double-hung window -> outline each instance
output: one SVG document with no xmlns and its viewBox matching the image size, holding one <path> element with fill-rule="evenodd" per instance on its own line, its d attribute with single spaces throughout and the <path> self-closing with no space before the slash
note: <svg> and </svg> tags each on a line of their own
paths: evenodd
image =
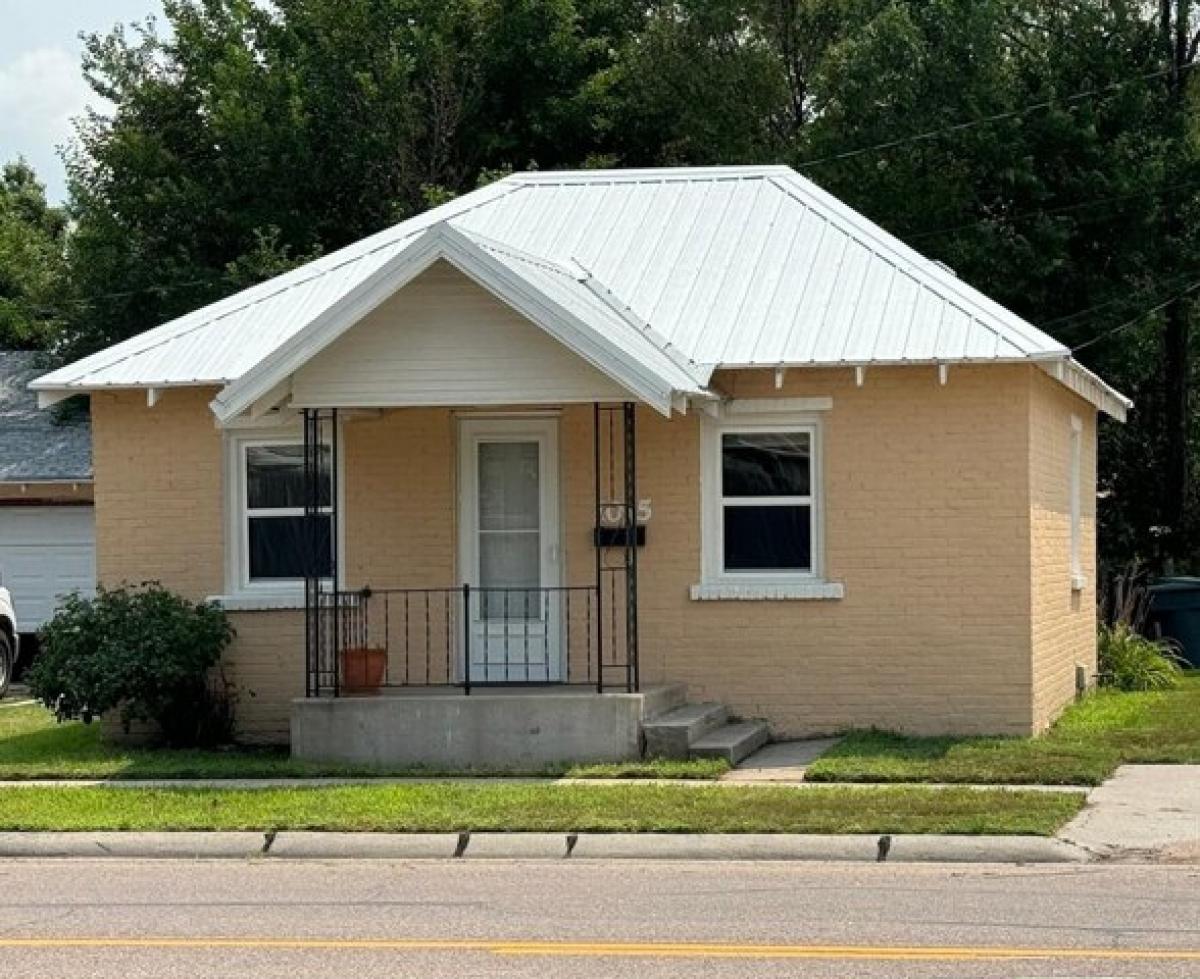
<svg viewBox="0 0 1200 979">
<path fill-rule="evenodd" d="M 705 425 L 704 463 L 703 582 L 691 589 L 695 598 L 816 598 L 841 597 L 841 586 L 822 581 L 821 539 L 822 535 L 820 441 L 820 423 L 810 415 L 803 420 L 731 418 Z"/>
<path fill-rule="evenodd" d="M 303 441 L 294 437 L 239 437 L 234 439 L 232 475 L 237 493 L 235 582 L 237 590 L 254 593 L 285 590 L 299 585 L 308 574 L 310 557 L 318 577 L 330 577 L 332 567 L 332 462 L 329 446 L 322 446 L 317 489 L 318 513 L 312 520 L 305 515 L 306 481 Z"/>
<path fill-rule="evenodd" d="M 724 430 L 720 432 L 719 465 L 720 572 L 722 576 L 746 575 L 792 577 L 814 574 L 815 502 L 813 491 L 813 463 L 815 432 L 811 427 L 769 430 Z"/>
</svg>

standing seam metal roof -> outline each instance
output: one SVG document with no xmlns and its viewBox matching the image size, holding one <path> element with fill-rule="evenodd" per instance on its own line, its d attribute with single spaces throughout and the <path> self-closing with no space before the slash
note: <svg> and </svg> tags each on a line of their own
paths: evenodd
<svg viewBox="0 0 1200 979">
<path fill-rule="evenodd" d="M 1069 349 L 932 262 L 787 167 L 727 167 L 516 174 L 287 273 L 56 371 L 34 384 L 37 389 L 58 390 L 230 383 L 250 370 L 386 264 L 421 233 L 444 222 L 509 261 L 549 270 L 581 270 L 577 280 L 604 302 L 590 305 L 590 314 L 605 320 L 603 307 L 653 340 L 653 348 L 694 379 L 725 367 L 1034 361 L 1067 362 Z"/>
</svg>

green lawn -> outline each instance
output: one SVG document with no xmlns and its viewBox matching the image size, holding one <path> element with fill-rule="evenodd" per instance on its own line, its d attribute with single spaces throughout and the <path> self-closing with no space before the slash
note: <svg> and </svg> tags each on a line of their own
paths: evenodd
<svg viewBox="0 0 1200 979">
<path fill-rule="evenodd" d="M 283 749 L 182 750 L 128 747 L 102 739 L 99 724 L 86 725 L 80 722 L 56 723 L 52 715 L 39 705 L 18 705 L 11 701 L 0 701 L 0 779 L 71 778 L 227 778 L 371 775 L 425 775 L 499 774 L 544 776 L 563 775 L 582 778 L 648 777 L 714 779 L 729 768 L 724 761 L 709 759 L 690 761 L 646 760 L 615 765 L 559 766 L 523 772 L 450 772 L 427 769 L 384 770 L 366 767 L 293 761 Z"/>
<path fill-rule="evenodd" d="M 1200 673 L 1191 673 L 1175 691 L 1131 694 L 1100 692 L 1069 708 L 1051 730 L 1039 738 L 917 738 L 876 731 L 854 732 L 810 767 L 805 778 L 825 782 L 898 782 L 1099 784 L 1121 763 L 1200 763 Z"/>
<path fill-rule="evenodd" d="M 921 833 L 1050 835 L 1082 808 L 1083 794 L 913 787 L 724 788 L 715 786 L 668 786 L 421 783 L 417 784 L 266 790 L 200 789 L 152 790 L 129 788 L 13 788 L 0 792 L 0 830 L 291 830 L 429 832 L 458 831 L 532 831 L 774 833 Z"/>
</svg>

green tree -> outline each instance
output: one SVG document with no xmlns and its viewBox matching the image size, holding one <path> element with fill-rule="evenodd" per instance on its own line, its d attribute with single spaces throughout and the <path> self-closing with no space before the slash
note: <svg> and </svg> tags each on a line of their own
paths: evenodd
<svg viewBox="0 0 1200 979">
<path fill-rule="evenodd" d="M 251 0 L 165 0 L 172 36 L 162 36 L 151 23 L 88 38 L 84 66 L 91 85 L 116 106 L 112 114 L 86 119 L 68 165 L 78 227 L 71 244 L 72 279 L 80 297 L 99 297 L 120 282 L 124 294 L 100 299 L 71 322 L 64 352 L 80 354 L 140 331 L 243 286 L 246 282 L 371 234 L 426 207 L 430 188 L 454 194 L 472 188 L 485 170 L 508 167 L 575 165 L 594 149 L 587 80 L 610 56 L 609 33 L 621 25 L 625 6 L 612 0 L 587 4 L 558 0 L 280 0 L 268 8 Z"/>
<path fill-rule="evenodd" d="M 57 314 L 63 286 L 66 219 L 63 210 L 48 205 L 43 188 L 30 165 L 19 159 L 0 169 L 0 348 L 42 349 L 53 340 L 60 326 Z"/>
</svg>

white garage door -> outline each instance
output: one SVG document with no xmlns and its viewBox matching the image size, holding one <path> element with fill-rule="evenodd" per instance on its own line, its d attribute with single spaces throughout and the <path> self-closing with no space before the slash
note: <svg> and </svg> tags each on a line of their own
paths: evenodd
<svg viewBox="0 0 1200 979">
<path fill-rule="evenodd" d="M 92 506 L 46 507 L 0 507 L 0 582 L 12 592 L 20 630 L 33 631 L 53 615 L 59 596 L 75 590 L 90 593 L 95 589 L 95 555 L 94 512 Z"/>
</svg>

